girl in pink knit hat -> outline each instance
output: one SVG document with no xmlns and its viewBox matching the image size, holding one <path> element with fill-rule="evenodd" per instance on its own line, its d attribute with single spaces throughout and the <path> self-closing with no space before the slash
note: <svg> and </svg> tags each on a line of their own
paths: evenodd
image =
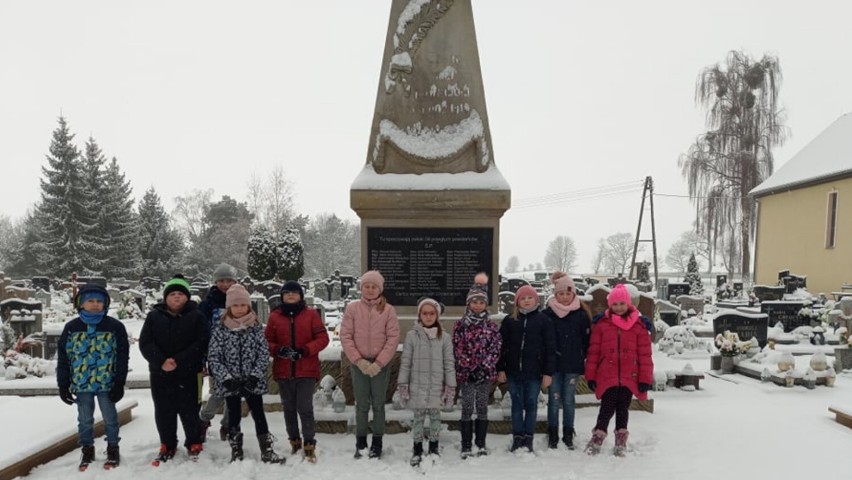
<svg viewBox="0 0 852 480">
<path fill-rule="evenodd" d="M 369 450 L 369 458 L 381 458 L 383 449 L 382 439 L 385 427 L 385 411 L 386 393 L 390 378 L 391 362 L 397 350 L 400 334 L 399 322 L 394 307 L 388 303 L 383 295 L 384 279 L 380 272 L 372 270 L 363 274 L 360 279 L 362 296 L 360 300 L 349 303 L 346 307 L 341 325 L 340 337 L 344 352 L 351 363 L 351 371 L 356 408 L 356 447 L 355 458 L 361 458 L 367 448 L 368 417 L 371 409 L 373 413 L 372 432 L 372 443 Z"/>
<path fill-rule="evenodd" d="M 640 400 L 646 400 L 653 378 L 653 366 L 650 335 L 636 308 L 631 302 L 631 296 L 624 284 L 614 286 L 608 297 L 608 308 L 592 328 L 589 351 L 586 362 L 585 377 L 590 388 L 602 402 L 593 435 L 586 448 L 586 452 L 591 455 L 598 454 L 606 437 L 610 419 L 616 415 L 614 455 L 624 457 L 628 435 L 628 409 L 633 396 Z"/>
</svg>

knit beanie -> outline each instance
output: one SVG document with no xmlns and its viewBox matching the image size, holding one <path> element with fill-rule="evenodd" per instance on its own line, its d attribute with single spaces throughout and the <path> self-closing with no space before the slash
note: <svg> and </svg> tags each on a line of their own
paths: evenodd
<svg viewBox="0 0 852 480">
<path fill-rule="evenodd" d="M 468 305 L 475 300 L 480 300 L 488 304 L 488 299 L 487 292 L 484 285 L 474 284 L 469 291 L 466 298 L 466 304 Z"/>
<path fill-rule="evenodd" d="M 436 300 L 427 297 L 420 300 L 418 304 L 417 313 L 417 317 L 419 321 L 421 311 L 424 305 L 431 305 L 435 309 L 436 315 L 436 321 L 439 321 L 442 308 L 440 304 Z"/>
<path fill-rule="evenodd" d="M 299 293 L 300 299 L 304 301 L 304 292 L 301 285 L 297 282 L 291 280 L 286 282 L 281 286 L 280 292 L 283 301 L 283 294 L 289 292 L 295 292 Z"/>
<path fill-rule="evenodd" d="M 622 302 L 628 305 L 632 305 L 630 293 L 624 284 L 617 284 L 611 291 L 607 296 L 608 306 L 612 307 L 613 303 Z"/>
<path fill-rule="evenodd" d="M 554 293 L 564 292 L 568 291 L 569 287 L 572 291 L 576 290 L 574 282 L 572 278 L 565 272 L 557 271 L 551 276 L 551 281 L 554 286 Z"/>
<path fill-rule="evenodd" d="M 226 295 L 226 308 L 230 307 L 233 305 L 251 305 L 250 296 L 246 288 L 239 284 L 235 284 L 228 288 Z"/>
<path fill-rule="evenodd" d="M 213 281 L 215 282 L 226 279 L 237 280 L 237 273 L 235 268 L 230 265 L 224 263 L 217 266 L 213 274 Z"/>
<path fill-rule="evenodd" d="M 107 291 L 102 287 L 92 284 L 85 284 L 78 292 L 74 303 L 76 310 L 81 310 L 84 302 L 89 299 L 94 298 L 100 299 L 104 306 L 104 311 L 108 310 L 110 303 L 110 298 Z"/>
<path fill-rule="evenodd" d="M 171 279 L 166 282 L 164 287 L 163 294 L 163 298 L 166 298 L 171 292 L 177 291 L 184 294 L 187 298 L 191 298 L 190 285 L 182 275 L 178 274 Z"/>
<path fill-rule="evenodd" d="M 515 296 L 516 301 L 516 305 L 520 299 L 525 296 L 531 296 L 536 299 L 537 303 L 539 297 L 537 292 L 532 286 L 528 285 L 523 285 L 517 290 Z"/>
<path fill-rule="evenodd" d="M 361 276 L 360 280 L 362 285 L 366 283 L 371 283 L 377 286 L 380 292 L 382 292 L 384 288 L 384 278 L 378 270 L 371 270 L 366 272 Z"/>
</svg>

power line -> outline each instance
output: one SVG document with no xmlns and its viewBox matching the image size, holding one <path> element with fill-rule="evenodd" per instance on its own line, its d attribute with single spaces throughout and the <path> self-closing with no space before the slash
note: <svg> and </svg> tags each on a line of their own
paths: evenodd
<svg viewBox="0 0 852 480">
<path fill-rule="evenodd" d="M 683 198 L 690 198 L 713 199 L 726 199 L 739 200 L 743 197 L 737 196 L 695 196 L 672 194 L 667 194 L 654 192 L 656 196 L 672 197 Z"/>
<path fill-rule="evenodd" d="M 577 190 L 520 199 L 513 203 L 513 208 L 527 208 L 575 202 L 611 196 L 637 192 L 642 189 L 644 180 L 640 181 L 631 181 L 614 184 L 586 188 Z"/>
</svg>

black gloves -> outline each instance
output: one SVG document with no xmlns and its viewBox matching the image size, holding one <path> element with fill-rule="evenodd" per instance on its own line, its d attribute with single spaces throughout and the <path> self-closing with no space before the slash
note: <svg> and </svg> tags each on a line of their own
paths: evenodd
<svg viewBox="0 0 852 480">
<path fill-rule="evenodd" d="M 59 394 L 61 401 L 68 405 L 73 405 L 76 400 L 74 396 L 70 391 L 70 387 L 59 387 Z"/>
<path fill-rule="evenodd" d="M 116 403 L 122 399 L 124 395 L 124 386 L 116 383 L 114 383 L 110 390 L 108 394 L 108 398 L 109 398 L 111 402 Z"/>
<path fill-rule="evenodd" d="M 587 381 L 587 383 L 588 386 L 591 391 L 594 392 L 596 391 L 596 387 L 597 385 L 595 380 L 591 380 Z"/>
<path fill-rule="evenodd" d="M 650 391 L 652 387 L 652 385 L 647 383 L 639 383 L 638 386 L 639 391 L 644 393 Z"/>
<path fill-rule="evenodd" d="M 298 348 L 294 349 L 286 346 L 283 346 L 278 348 L 277 354 L 279 358 L 285 359 L 289 359 L 292 361 L 298 360 L 304 356 L 304 351 L 302 348 Z"/>
<path fill-rule="evenodd" d="M 258 378 L 254 376 L 249 376 L 245 382 L 245 389 L 250 391 L 255 389 L 257 386 L 259 382 L 259 378 Z"/>
<path fill-rule="evenodd" d="M 469 375 L 469 382 L 475 384 L 481 383 L 487 379 L 487 373 L 482 369 L 477 368 L 472 371 Z"/>
<path fill-rule="evenodd" d="M 242 382 L 239 381 L 233 378 L 230 378 L 223 381 L 222 384 L 225 390 L 229 392 L 235 392 L 239 391 L 242 386 Z"/>
</svg>

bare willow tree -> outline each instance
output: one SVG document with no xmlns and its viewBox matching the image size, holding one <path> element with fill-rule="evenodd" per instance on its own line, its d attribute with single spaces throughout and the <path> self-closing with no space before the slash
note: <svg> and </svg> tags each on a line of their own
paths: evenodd
<svg viewBox="0 0 852 480">
<path fill-rule="evenodd" d="M 281 164 L 276 164 L 270 171 L 263 174 L 253 173 L 248 183 L 248 205 L 257 223 L 265 225 L 271 230 L 275 238 L 282 238 L 285 234 L 295 216 L 294 209 L 294 185 L 287 176 Z"/>
<path fill-rule="evenodd" d="M 750 250 L 754 226 L 754 199 L 747 194 L 773 172 L 773 148 L 783 144 L 787 131 L 783 125 L 784 114 L 777 101 L 782 79 L 780 64 L 777 57 L 765 54 L 758 62 L 740 51 L 730 51 L 723 67 L 718 64 L 705 68 L 699 75 L 696 85 L 695 102 L 707 109 L 706 124 L 708 131 L 700 136 L 678 162 L 687 181 L 691 200 L 696 207 L 696 223 L 699 233 L 706 237 L 716 250 L 724 246 L 723 256 L 732 276 L 736 258 L 740 260 L 743 277 L 750 278 Z"/>
</svg>

